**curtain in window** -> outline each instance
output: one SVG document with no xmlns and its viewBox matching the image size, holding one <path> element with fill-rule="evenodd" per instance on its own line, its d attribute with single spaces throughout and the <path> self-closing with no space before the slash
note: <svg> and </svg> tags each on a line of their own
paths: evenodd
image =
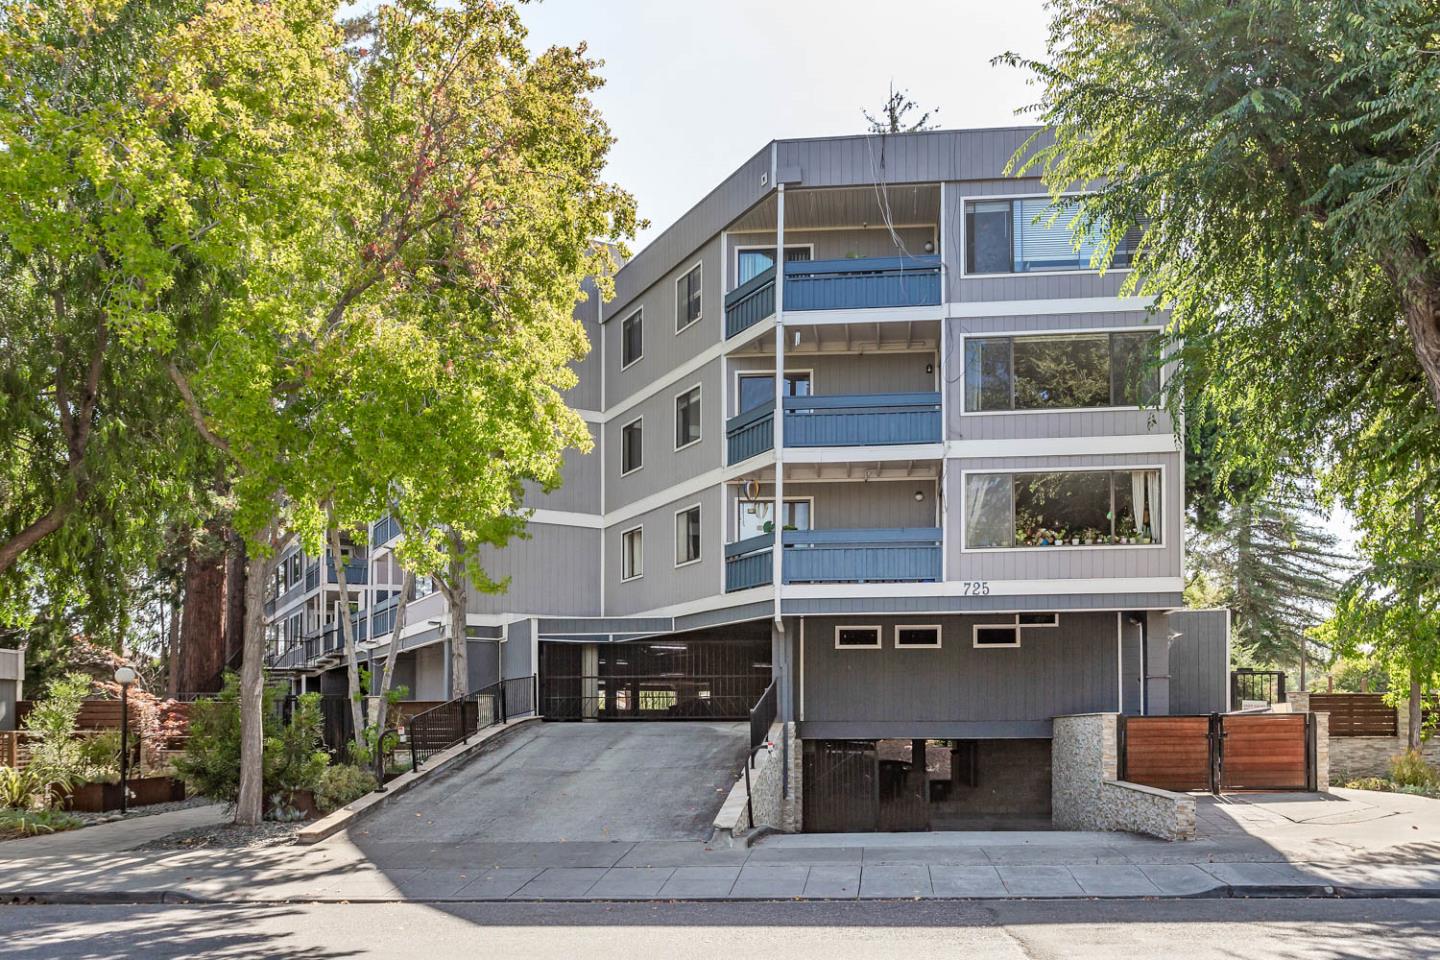
<svg viewBox="0 0 1440 960">
<path fill-rule="evenodd" d="M 1137 533 L 1150 536 L 1154 540 L 1159 541 L 1159 530 L 1160 474 L 1157 470 L 1131 471 L 1131 485 L 1133 520 Z M 1146 522 L 1147 510 L 1149 522 Z"/>
</svg>

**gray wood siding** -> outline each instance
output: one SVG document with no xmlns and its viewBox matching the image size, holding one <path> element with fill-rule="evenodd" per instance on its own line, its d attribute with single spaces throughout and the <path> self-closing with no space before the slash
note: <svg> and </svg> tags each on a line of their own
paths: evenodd
<svg viewBox="0 0 1440 960">
<path fill-rule="evenodd" d="M 1152 617 L 1152 630 L 1158 628 L 1166 631 L 1170 640 L 1169 655 L 1169 707 L 1171 715 L 1202 714 L 1226 711 L 1227 707 L 1229 679 L 1229 647 L 1227 633 L 1228 618 L 1225 610 L 1177 611 L 1165 617 Z"/>
<path fill-rule="evenodd" d="M 643 611 L 719 594 L 723 591 L 723 525 L 721 489 L 713 485 L 689 497 L 678 498 L 634 519 L 614 524 L 604 531 L 604 577 L 605 615 L 610 616 L 629 616 Z M 681 567 L 675 567 L 675 512 L 696 503 L 701 504 L 701 561 Z M 637 526 L 643 526 L 643 577 L 630 581 L 621 581 L 621 533 Z M 552 576 L 549 580 L 550 589 L 563 580 Z"/>
<path fill-rule="evenodd" d="M 653 393 L 641 403 L 608 421 L 604 426 L 606 450 L 605 477 L 605 511 L 612 511 L 647 496 L 669 490 L 676 485 L 722 465 L 725 447 L 723 410 L 721 400 L 721 360 L 717 358 L 692 374 Z M 681 450 L 675 450 L 675 396 L 698 383 L 701 387 L 701 441 Z M 621 430 L 637 418 L 642 418 L 642 468 L 621 477 L 622 459 Z"/>
<path fill-rule="evenodd" d="M 1023 629 L 1020 648 L 975 649 L 972 644 L 972 626 L 1005 618 L 965 617 L 805 617 L 799 677 L 802 688 L 801 720 L 807 721 L 935 722 L 940 721 L 1038 721 L 1064 714 L 1114 710 L 1117 702 L 1117 626 L 1114 612 L 1060 614 L 1059 627 Z M 942 625 L 942 648 L 896 650 L 893 631 L 896 623 Z M 839 625 L 882 624 L 882 649 L 835 649 L 834 628 Z"/>
<path fill-rule="evenodd" d="M 998 580 L 1181 577 L 1181 545 L 1183 525 L 1183 479 L 1181 454 L 1125 454 L 999 458 L 953 458 L 947 463 L 949 526 L 946 544 L 949 580 Z M 1163 544 L 1156 546 L 1057 547 L 1014 550 L 1001 549 L 962 551 L 963 482 L 962 471 L 1002 472 L 1013 469 L 1045 468 L 1066 469 L 1110 469 L 1155 464 L 1163 467 Z"/>
<path fill-rule="evenodd" d="M 508 589 L 499 593 L 470 592 L 468 613 L 530 612 L 563 615 L 597 615 L 601 612 L 599 602 L 599 556 L 600 530 L 588 528 L 532 523 L 527 526 L 528 539 L 513 539 L 503 548 L 484 548 L 481 552 L 481 565 L 491 579 L 511 578 Z"/>
<path fill-rule="evenodd" d="M 605 402 L 607 410 L 634 395 L 648 392 L 657 381 L 723 339 L 724 317 L 719 235 L 709 239 L 696 254 L 675 262 L 662 278 L 639 296 L 623 304 L 618 299 L 605 306 Z M 680 332 L 676 332 L 676 282 L 698 263 L 702 263 L 702 317 Z M 643 309 L 643 350 L 641 359 L 621 371 L 621 343 L 623 322 L 637 309 Z"/>
<path fill-rule="evenodd" d="M 866 394 L 937 391 L 937 377 L 933 372 L 927 373 L 925 367 L 936 363 L 936 352 L 925 350 L 912 352 L 886 352 L 861 355 L 840 355 L 817 353 L 787 353 L 786 368 L 790 372 L 812 371 L 812 390 L 817 395 Z M 736 357 L 730 361 L 729 417 L 738 413 L 738 396 L 735 388 L 736 372 L 774 373 L 774 357 Z"/>
<path fill-rule="evenodd" d="M 865 184 L 882 180 L 891 183 L 912 183 L 1001 178 L 1009 160 L 1036 128 L 1031 126 L 883 136 L 865 135 L 778 141 L 777 146 L 777 166 L 782 169 L 799 167 L 804 187 Z"/>
<path fill-rule="evenodd" d="M 915 528 L 939 526 L 936 508 L 936 481 L 927 479 L 808 483 L 786 482 L 785 499 L 813 497 L 812 524 L 814 529 Z M 731 541 L 735 539 L 735 525 L 741 493 L 739 486 L 731 485 L 727 488 L 730 508 L 727 532 Z M 768 483 L 760 485 L 759 496 L 765 499 L 774 498 L 774 486 Z M 918 502 L 913 498 L 916 491 L 923 493 L 923 500 Z"/>
<path fill-rule="evenodd" d="M 593 281 L 588 279 L 581 286 L 588 298 L 575 306 L 574 315 L 581 322 L 591 349 L 586 357 L 571 366 L 579 380 L 578 384 L 564 394 L 566 403 L 574 408 L 589 410 L 600 410 L 603 402 L 601 394 L 602 352 L 600 316 L 600 298 Z"/>
<path fill-rule="evenodd" d="M 527 483 L 524 501 L 525 506 L 530 508 L 585 513 L 600 513 L 601 461 L 599 426 L 593 423 L 588 425 L 594 446 L 588 454 L 573 448 L 566 449 L 561 472 L 562 480 L 560 487 L 548 494 L 541 492 L 537 485 Z"/>
</svg>

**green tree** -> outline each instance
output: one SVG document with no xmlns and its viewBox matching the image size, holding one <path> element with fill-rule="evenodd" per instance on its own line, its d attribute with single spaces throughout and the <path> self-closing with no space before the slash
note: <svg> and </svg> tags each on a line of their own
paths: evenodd
<svg viewBox="0 0 1440 960">
<path fill-rule="evenodd" d="M 584 426 L 560 397 L 588 344 L 571 314 L 585 276 L 596 275 L 608 291 L 609 244 L 634 232 L 633 201 L 600 178 L 611 137 L 587 96 L 600 81 L 582 50 L 553 49 L 531 57 L 514 7 L 475 0 L 454 6 L 417 0 L 382 6 L 341 33 L 327 4 L 294 0 L 258 7 L 244 0 L 219 0 L 163 50 L 160 86 L 183 144 L 224 170 L 245 164 L 245 181 L 214 205 L 246 225 L 242 282 L 224 290 L 201 350 L 177 352 L 169 372 L 201 436 L 228 459 L 236 498 L 236 525 L 256 543 L 255 563 L 285 529 L 317 554 L 330 529 L 362 531 L 391 504 L 399 517 L 432 516 L 435 489 L 466 492 L 461 514 L 436 519 L 495 531 L 513 524 L 522 479 L 553 477 L 565 447 L 587 442 Z M 250 575 L 241 699 L 244 757 L 236 819 L 258 818 L 262 569 Z"/>
<path fill-rule="evenodd" d="M 1414 531 L 1414 508 L 1431 515 L 1440 502 L 1440 99 L 1436 0 L 1383 0 L 1359 5 L 1333 0 L 1053 0 L 1048 60 L 1039 63 L 1008 54 L 1000 60 L 1033 68 L 1041 90 L 1036 112 L 1047 127 L 1012 162 L 1016 170 L 1040 170 L 1055 196 L 1081 185 L 1087 191 L 1073 205 L 1078 229 L 1099 228 L 1109 242 L 1095 257 L 1102 267 L 1127 229 L 1144 232 L 1124 291 L 1150 295 L 1172 315 L 1169 330 L 1180 365 L 1168 403 L 1176 410 L 1203 397 L 1225 429 L 1212 439 L 1217 485 L 1240 473 L 1262 490 L 1277 476 L 1319 474 L 1324 495 L 1340 500 L 1355 515 L 1364 565 L 1352 587 L 1381 609 L 1411 610 L 1432 621 L 1436 545 Z"/>
<path fill-rule="evenodd" d="M 911 99 L 907 91 L 896 89 L 892 80 L 889 89 L 889 94 L 878 115 L 873 115 L 868 111 L 861 111 L 869 126 L 868 132 L 874 134 L 890 134 L 923 131 L 933 129 L 936 125 L 930 122 L 932 117 L 939 110 L 927 110 L 915 118 L 908 117 L 912 112 L 919 109 L 918 103 Z"/>
</svg>

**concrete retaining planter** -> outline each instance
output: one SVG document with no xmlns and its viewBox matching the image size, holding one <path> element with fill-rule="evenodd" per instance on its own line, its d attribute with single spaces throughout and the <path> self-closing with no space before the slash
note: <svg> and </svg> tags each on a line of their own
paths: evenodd
<svg viewBox="0 0 1440 960">
<path fill-rule="evenodd" d="M 1053 721 L 1052 760 L 1052 817 L 1055 828 L 1070 830 L 1092 830 L 1139 833 L 1168 840 L 1192 839 L 1196 832 L 1195 803 L 1191 796 L 1118 780 L 1117 714 L 1089 714 L 1058 717 Z"/>
</svg>

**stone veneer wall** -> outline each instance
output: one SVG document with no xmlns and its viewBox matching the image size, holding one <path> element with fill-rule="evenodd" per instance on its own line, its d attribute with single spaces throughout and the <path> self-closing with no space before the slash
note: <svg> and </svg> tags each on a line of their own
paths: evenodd
<svg viewBox="0 0 1440 960">
<path fill-rule="evenodd" d="M 1341 781 L 1365 777 L 1389 777 L 1392 758 L 1405 751 L 1408 738 L 1409 718 L 1407 709 L 1402 705 L 1397 711 L 1397 737 L 1339 737 L 1319 739 L 1318 734 L 1328 730 L 1328 725 L 1317 732 L 1317 755 L 1325 743 L 1328 764 L 1317 769 L 1322 790 L 1330 781 L 1329 771 L 1333 771 L 1336 780 Z M 1310 691 L 1292 691 L 1287 694 L 1286 706 L 1293 712 L 1309 711 Z M 1422 742 L 1421 753 L 1430 764 L 1440 765 L 1440 739 L 1432 738 Z M 1316 713 L 1317 718 L 1329 718 L 1327 713 Z"/>
<path fill-rule="evenodd" d="M 775 723 L 767 735 L 774 746 L 757 754 L 754 767 L 750 771 L 750 800 L 756 827 L 767 826 L 786 832 L 797 832 L 800 828 L 800 742 L 795 737 L 794 723 Z M 746 803 L 745 778 L 743 772 L 714 820 L 715 830 L 737 835 L 749 830 L 749 808 Z M 790 769 L 789 797 L 785 795 L 784 777 L 787 746 Z"/>
<path fill-rule="evenodd" d="M 1117 780 L 1117 714 L 1089 714 L 1056 717 L 1053 722 L 1052 759 L 1052 820 L 1058 829 L 1135 832 L 1172 840 L 1191 839 L 1195 834 L 1195 803 L 1190 796 Z"/>
</svg>

